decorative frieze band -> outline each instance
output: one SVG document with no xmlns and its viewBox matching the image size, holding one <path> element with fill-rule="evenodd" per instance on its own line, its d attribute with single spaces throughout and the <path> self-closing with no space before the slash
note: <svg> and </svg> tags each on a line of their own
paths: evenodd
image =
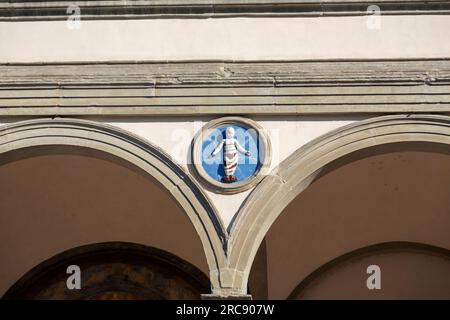
<svg viewBox="0 0 450 320">
<path fill-rule="evenodd" d="M 416 112 L 450 112 L 450 59 L 398 61 L 371 61 L 237 62 L 113 63 L 31 64 L 0 64 L 0 116 L 67 115 L 119 115 L 214 115 L 271 114 L 275 115 Z"/>
</svg>

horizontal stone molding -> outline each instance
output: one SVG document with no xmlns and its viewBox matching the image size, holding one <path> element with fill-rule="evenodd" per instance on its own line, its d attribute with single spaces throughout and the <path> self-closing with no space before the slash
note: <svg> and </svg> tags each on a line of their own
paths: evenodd
<svg viewBox="0 0 450 320">
<path fill-rule="evenodd" d="M 434 1 L 412 0 L 379 0 L 375 1 L 327 0 L 323 1 L 311 0 L 212 0 L 146 0 L 124 1 L 115 0 L 55 1 L 24 1 L 12 0 L 0 2 L 0 21 L 54 20 L 66 20 L 68 15 L 67 8 L 72 5 L 78 6 L 81 10 L 81 17 L 86 20 L 99 19 L 140 19 L 163 18 L 180 18 L 243 17 L 272 16 L 276 17 L 293 16 L 305 17 L 367 15 L 368 7 L 376 4 L 384 15 L 407 14 L 413 15 L 422 14 L 450 14 L 450 1 L 438 0 Z"/>
<path fill-rule="evenodd" d="M 227 266 L 226 249 L 228 235 L 216 210 L 193 177 L 172 160 L 173 159 L 159 148 L 132 134 L 116 127 L 91 121 L 76 119 L 63 119 L 59 118 L 51 119 L 40 119 L 15 122 L 7 125 L 0 126 L 0 155 L 9 152 L 32 147 L 65 146 L 85 148 L 102 152 L 127 162 L 155 179 L 171 196 L 187 215 L 201 240 L 209 268 L 212 288 L 213 292 L 223 285 L 218 270 Z"/>
<path fill-rule="evenodd" d="M 429 60 L 349 61 L 311 61 L 245 62 L 172 62 L 163 63 L 149 62 L 37 64 L 0 64 L 0 116 L 76 116 L 87 115 L 96 116 L 159 115 L 164 116 L 187 115 L 258 115 L 350 114 L 357 113 L 369 114 L 421 112 L 450 112 L 450 59 Z"/>
</svg>

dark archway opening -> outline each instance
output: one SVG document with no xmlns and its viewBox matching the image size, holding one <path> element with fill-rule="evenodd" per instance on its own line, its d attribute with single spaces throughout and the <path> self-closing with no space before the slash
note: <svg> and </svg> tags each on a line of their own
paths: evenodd
<svg viewBox="0 0 450 320">
<path fill-rule="evenodd" d="M 11 287 L 3 297 L 3 299 L 82 300 L 125 300 L 164 299 L 199 299 L 201 294 L 209 291 L 209 279 L 197 268 L 191 264 L 166 251 L 142 245 L 122 242 L 110 242 L 82 246 L 68 250 L 53 257 L 43 262 L 28 272 Z M 67 267 L 74 264 L 81 268 L 81 289 L 68 289 L 66 282 L 71 274 L 67 274 Z"/>
</svg>

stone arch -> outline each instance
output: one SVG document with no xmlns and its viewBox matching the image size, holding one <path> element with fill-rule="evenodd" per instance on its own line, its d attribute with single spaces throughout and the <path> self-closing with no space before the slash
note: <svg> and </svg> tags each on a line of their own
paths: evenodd
<svg viewBox="0 0 450 320">
<path fill-rule="evenodd" d="M 253 260 L 264 237 L 273 223 L 289 203 L 306 188 L 321 172 L 326 166 L 335 160 L 356 151 L 375 146 L 399 142 L 425 142 L 443 144 L 450 144 L 450 117 L 443 115 L 390 115 L 373 118 L 354 123 L 332 131 L 314 140 L 300 148 L 284 161 L 267 176 L 263 180 L 253 191 L 242 206 L 231 229 L 229 243 L 229 265 L 234 292 L 246 293 L 248 277 Z"/>
<path fill-rule="evenodd" d="M 0 130 L 0 154 L 32 147 L 62 146 L 87 148 L 114 156 L 144 171 L 168 191 L 171 196 L 185 212 L 195 229 L 201 241 L 210 272 L 210 279 L 213 292 L 221 286 L 220 270 L 226 263 L 225 253 L 227 241 L 227 235 L 220 219 L 217 215 L 215 209 L 204 194 L 198 184 L 161 149 L 134 135 L 112 126 L 84 120 L 55 118 L 23 121 L 3 126 Z"/>
</svg>

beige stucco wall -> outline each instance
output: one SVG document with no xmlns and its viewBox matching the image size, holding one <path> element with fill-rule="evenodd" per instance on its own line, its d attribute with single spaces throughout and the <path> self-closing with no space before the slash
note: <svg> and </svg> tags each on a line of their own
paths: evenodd
<svg viewBox="0 0 450 320">
<path fill-rule="evenodd" d="M 304 299 L 402 299 L 429 299 L 446 300 L 450 298 L 450 258 L 431 252 L 424 252 L 405 249 L 396 249 L 398 250 L 363 255 L 346 261 L 322 274 L 306 288 L 302 290 L 301 295 L 293 298 Z M 381 290 L 368 290 L 366 284 L 368 276 L 367 267 L 371 265 L 376 265 L 380 267 L 381 277 Z"/>
<path fill-rule="evenodd" d="M 194 19 L 107 20 L 93 21 L 82 21 L 80 29 L 69 29 L 65 21 L 37 22 L 0 22 L 0 62 L 83 61 L 124 60 L 194 60 L 213 59 L 228 60 L 261 60 L 288 59 L 294 60 L 311 59 L 423 58 L 448 57 L 450 53 L 450 43 L 446 32 L 450 27 L 450 15 L 431 15 L 401 16 L 381 16 L 380 29 L 371 29 L 367 27 L 369 17 L 256 18 Z"/>
</svg>

